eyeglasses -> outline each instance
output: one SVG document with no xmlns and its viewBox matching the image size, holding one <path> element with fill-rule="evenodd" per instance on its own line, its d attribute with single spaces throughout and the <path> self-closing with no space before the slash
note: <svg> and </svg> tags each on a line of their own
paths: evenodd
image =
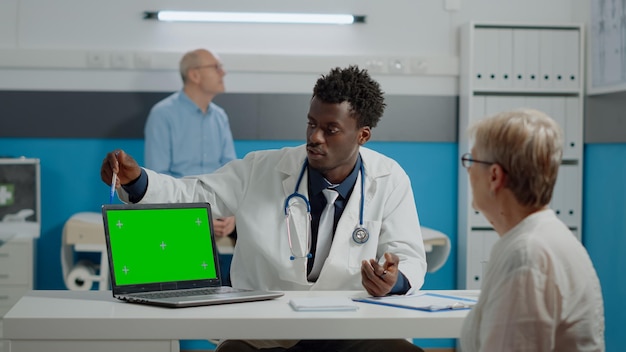
<svg viewBox="0 0 626 352">
<path fill-rule="evenodd" d="M 467 168 L 471 167 L 474 163 L 478 163 L 490 165 L 495 164 L 495 162 L 482 161 L 474 159 L 472 157 L 471 153 L 464 153 L 461 158 L 461 162 L 463 167 Z"/>
<path fill-rule="evenodd" d="M 224 69 L 224 68 L 223 64 L 219 63 L 215 63 L 217 64 L 212 64 L 202 65 L 194 67 L 194 69 L 209 68 L 213 68 L 218 71 L 223 71 Z"/>
</svg>

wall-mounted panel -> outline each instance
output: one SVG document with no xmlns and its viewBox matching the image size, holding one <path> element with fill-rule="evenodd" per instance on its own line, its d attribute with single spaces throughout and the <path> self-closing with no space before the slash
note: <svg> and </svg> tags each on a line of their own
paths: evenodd
<svg viewBox="0 0 626 352">
<path fill-rule="evenodd" d="M 588 96 L 585 101 L 585 134 L 584 138 L 586 143 L 626 143 L 626 92 L 619 92 L 611 94 Z"/>
<path fill-rule="evenodd" d="M 62 138 L 132 138 L 143 137 L 143 127 L 150 107 L 168 94 L 166 93 L 128 93 L 106 92 L 53 92 L 31 91 L 0 91 L 0 137 L 39 137 Z"/>
<path fill-rule="evenodd" d="M 145 121 L 152 106 L 170 93 L 123 92 L 17 91 L 0 91 L 0 137 L 79 138 L 142 138 Z M 215 102 L 226 110 L 229 116 L 234 138 L 240 140 L 304 140 L 310 94 L 283 94 L 227 93 L 216 97 Z M 456 141 L 457 96 L 413 96 L 387 95 L 386 99 L 387 107 L 379 125 L 374 129 L 373 140 L 382 141 L 409 141 L 452 142 Z"/>
</svg>

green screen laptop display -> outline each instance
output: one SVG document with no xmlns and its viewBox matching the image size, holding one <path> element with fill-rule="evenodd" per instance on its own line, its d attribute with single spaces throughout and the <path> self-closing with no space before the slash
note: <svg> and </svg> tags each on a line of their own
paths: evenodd
<svg viewBox="0 0 626 352">
<path fill-rule="evenodd" d="M 213 243 L 211 237 L 210 215 L 206 207 L 191 208 L 139 209 L 108 209 L 106 215 L 111 251 L 111 261 L 116 285 L 135 285 L 193 280 L 217 279 L 218 275 L 213 253 Z"/>
</svg>

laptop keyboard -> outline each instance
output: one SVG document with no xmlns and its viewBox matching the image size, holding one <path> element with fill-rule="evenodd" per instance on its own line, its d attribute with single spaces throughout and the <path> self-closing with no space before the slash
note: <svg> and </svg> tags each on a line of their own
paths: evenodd
<svg viewBox="0 0 626 352">
<path fill-rule="evenodd" d="M 173 291 L 168 291 L 156 292 L 141 294 L 134 294 L 133 297 L 154 299 L 165 298 L 177 297 L 194 296 L 202 295 L 225 294 L 242 292 L 246 292 L 250 290 L 244 289 L 239 289 L 226 286 L 221 287 L 217 287 L 207 288 L 195 290 Z"/>
</svg>

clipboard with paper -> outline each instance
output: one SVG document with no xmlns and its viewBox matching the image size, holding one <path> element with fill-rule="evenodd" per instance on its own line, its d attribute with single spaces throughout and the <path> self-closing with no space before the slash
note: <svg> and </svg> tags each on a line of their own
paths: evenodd
<svg viewBox="0 0 626 352">
<path fill-rule="evenodd" d="M 431 312 L 470 309 L 478 302 L 470 298 L 447 295 L 429 292 L 419 292 L 413 295 L 401 295 L 378 297 L 353 298 L 354 301 L 366 303 L 382 305 L 400 308 L 418 310 Z"/>
</svg>

